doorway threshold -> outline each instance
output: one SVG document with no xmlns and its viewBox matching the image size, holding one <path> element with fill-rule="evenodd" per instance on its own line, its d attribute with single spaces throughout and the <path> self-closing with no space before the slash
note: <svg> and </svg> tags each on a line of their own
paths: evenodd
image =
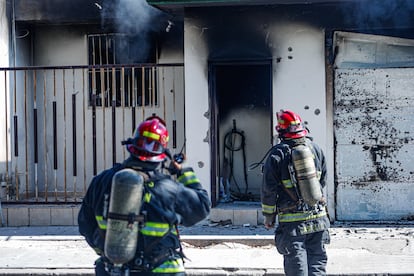
<svg viewBox="0 0 414 276">
<path fill-rule="evenodd" d="M 246 201 L 232 201 L 234 202 L 219 203 L 211 209 L 209 219 L 212 222 L 231 222 L 232 225 L 251 226 L 255 226 L 263 224 L 263 217 L 260 202 Z"/>
</svg>

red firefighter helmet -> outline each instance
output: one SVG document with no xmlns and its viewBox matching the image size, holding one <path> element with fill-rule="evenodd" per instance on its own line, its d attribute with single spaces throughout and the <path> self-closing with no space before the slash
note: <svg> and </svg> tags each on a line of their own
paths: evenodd
<svg viewBox="0 0 414 276">
<path fill-rule="evenodd" d="M 148 118 L 144 121 L 138 126 L 130 143 L 127 144 L 127 150 L 135 157 L 142 161 L 157 162 L 162 162 L 167 156 L 165 152 L 169 138 L 168 130 L 167 130 L 165 122 L 160 118 L 156 116 L 153 116 Z"/>
<path fill-rule="evenodd" d="M 283 138 L 292 139 L 304 137 L 308 134 L 308 130 L 305 127 L 300 116 L 297 114 L 289 110 L 282 110 L 276 113 L 277 119 L 277 123 L 276 127 L 275 127 L 279 134 Z"/>
</svg>

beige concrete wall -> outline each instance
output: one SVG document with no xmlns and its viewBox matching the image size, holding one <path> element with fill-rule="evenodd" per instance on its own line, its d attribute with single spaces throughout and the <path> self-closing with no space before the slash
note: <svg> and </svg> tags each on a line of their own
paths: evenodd
<svg viewBox="0 0 414 276">
<path fill-rule="evenodd" d="M 2 208 L 3 212 L 4 226 L 14 227 L 25 226 L 72 226 L 77 225 L 77 218 L 80 206 L 81 205 L 9 205 L 3 204 Z"/>
<path fill-rule="evenodd" d="M 0 67 L 5 67 L 9 66 L 9 18 L 7 14 L 6 5 L 7 0 L 0 0 Z"/>
<path fill-rule="evenodd" d="M 27 226 L 74 226 L 78 225 L 77 221 L 80 205 L 17 205 L 3 204 L 2 208 L 3 214 L 3 226 L 0 221 L 0 226 L 16 227 Z M 233 225 L 245 225 L 254 226 L 263 224 L 263 216 L 261 211 L 261 207 L 257 204 L 235 205 L 231 204 L 212 209 L 208 219 L 213 223 L 229 223 Z"/>
<path fill-rule="evenodd" d="M 188 162 L 194 169 L 203 186 L 210 192 L 211 188 L 210 181 L 210 169 L 211 171 L 210 160 L 209 129 L 210 127 L 208 115 L 209 111 L 209 107 L 207 69 L 207 58 L 208 52 L 206 48 L 206 44 L 202 36 L 202 27 L 195 21 L 191 19 L 186 19 L 184 29 L 185 36 L 184 41 L 185 84 L 186 94 L 185 100 L 186 112 L 186 134 L 187 142 L 186 146 Z"/>
<path fill-rule="evenodd" d="M 33 52 L 34 65 L 41 66 L 84 65 L 88 65 L 88 53 L 86 32 L 80 28 L 78 28 L 67 26 L 38 26 L 35 31 L 36 35 L 34 37 L 34 54 Z"/>
<path fill-rule="evenodd" d="M 10 57 L 11 53 L 10 46 L 10 32 L 9 34 L 10 23 L 9 18 L 7 14 L 6 4 L 7 0 L 0 0 L 0 67 L 10 67 Z M 2 119 L 0 122 L 0 145 L 3 145 L 0 148 L 0 172 L 4 172 L 6 169 L 6 165 L 9 159 L 9 155 L 6 150 L 6 145 L 10 145 L 10 136 L 6 127 L 7 117 L 6 113 L 8 108 L 10 110 L 10 101 L 7 94 L 5 92 L 0 94 L 0 116 Z M 4 91 L 4 89 L 7 85 L 6 71 L 0 71 L 0 91 Z M 0 181 L 3 182 L 2 176 Z M 2 185 L 0 185 L 1 190 Z"/>
</svg>

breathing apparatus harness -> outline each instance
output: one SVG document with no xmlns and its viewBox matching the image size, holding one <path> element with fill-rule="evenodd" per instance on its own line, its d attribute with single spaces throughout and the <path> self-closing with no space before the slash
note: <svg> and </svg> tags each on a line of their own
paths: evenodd
<svg viewBox="0 0 414 276">
<path fill-rule="evenodd" d="M 303 148 L 298 151 L 298 146 L 305 147 L 306 150 L 310 150 L 310 146 L 306 142 L 306 138 L 313 140 L 311 137 L 291 139 L 282 139 L 281 144 L 286 152 L 289 159 L 288 168 L 290 178 L 293 188 L 289 190 L 284 184 L 280 184 L 286 193 L 295 203 L 294 205 L 282 208 L 278 208 L 277 213 L 292 211 L 305 211 L 310 210 L 315 207 L 315 204 L 319 205 L 325 203 L 318 200 L 314 200 L 309 205 L 309 189 L 316 189 L 320 187 L 319 180 L 316 188 L 316 182 L 309 181 L 309 179 L 315 180 L 315 175 L 311 170 L 315 170 L 313 160 L 311 165 L 310 165 L 297 157 L 297 153 L 303 154 Z M 259 162 L 251 164 L 248 168 L 251 170 L 261 166 L 263 172 L 264 161 L 273 149 L 273 147 L 268 150 L 264 156 Z"/>
<path fill-rule="evenodd" d="M 105 270 L 112 276 L 129 276 L 129 272 L 149 272 L 156 268 L 169 259 L 173 259 L 180 258 L 183 260 L 188 258 L 184 255 L 183 250 L 180 244 L 178 251 L 170 248 L 162 252 L 155 256 L 150 256 L 151 260 L 148 260 L 147 256 L 151 253 L 151 250 L 168 236 L 168 234 L 172 233 L 173 227 L 170 227 L 166 233 L 159 239 L 154 241 L 145 247 L 144 251 L 137 252 L 137 256 L 136 256 L 129 262 L 125 264 L 120 268 L 115 266 L 105 257 L 102 258 L 105 264 Z M 178 236 L 178 228 L 175 225 L 174 227 L 176 231 Z"/>
<path fill-rule="evenodd" d="M 105 265 L 105 270 L 112 276 L 128 276 L 132 272 L 148 272 L 170 259 L 175 259 L 180 258 L 184 261 L 185 257 L 181 243 L 177 224 L 169 225 L 168 230 L 160 238 L 153 241 L 149 244 L 143 246 L 143 251 L 137 251 L 135 256 L 129 261 L 121 265 L 114 265 L 106 256 L 102 256 L 101 259 Z M 109 219 L 113 219 L 128 222 L 127 227 L 132 229 L 134 223 L 138 221 L 138 233 L 144 227 L 147 220 L 147 215 L 145 211 L 140 211 L 139 215 L 133 213 L 127 214 L 108 212 L 107 217 Z M 170 248 L 158 253 L 156 256 L 151 256 L 151 251 L 167 237 L 173 230 L 176 231 L 178 240 L 179 248 L 174 249 Z M 184 161 L 184 156 L 182 152 L 184 148 L 184 144 L 179 154 L 172 155 L 169 149 L 165 148 L 165 152 L 168 158 L 180 164 Z M 154 175 L 154 171 L 140 171 L 139 174 L 143 177 L 145 185 L 146 186 Z M 177 174 L 178 170 L 171 164 L 167 169 L 172 174 Z M 133 143 L 133 139 L 129 139 L 121 142 L 123 145 Z M 146 257 L 150 255 L 150 260 Z"/>
<path fill-rule="evenodd" d="M 310 207 L 305 204 L 299 188 L 298 186 L 298 182 L 296 173 L 292 158 L 292 148 L 298 145 L 306 144 L 303 137 L 299 139 L 294 139 L 300 141 L 290 141 L 295 145 L 291 145 L 292 143 L 283 143 L 288 153 L 289 159 L 288 169 L 291 181 L 293 187 L 294 193 L 290 190 L 286 188 L 283 184 L 281 185 L 284 190 L 295 203 L 294 205 L 283 208 L 278 208 L 278 213 L 283 212 L 299 210 L 306 210 Z"/>
<path fill-rule="evenodd" d="M 232 130 L 227 133 L 224 138 L 223 156 L 223 160 L 227 158 L 226 155 L 226 150 L 230 151 L 230 155 L 228 159 L 228 163 L 230 171 L 229 176 L 229 180 L 233 179 L 234 182 L 239 192 L 236 194 L 233 193 L 232 196 L 242 200 L 250 200 L 251 196 L 248 193 L 248 181 L 246 163 L 245 141 L 245 137 L 244 132 L 237 129 L 236 124 L 236 120 L 233 120 L 233 126 Z M 239 185 L 234 175 L 233 169 L 234 165 L 234 152 L 242 150 L 243 164 L 243 171 L 244 175 L 245 187 L 244 193 L 242 193 Z M 241 143 L 235 144 L 238 137 Z"/>
<path fill-rule="evenodd" d="M 297 139 L 286 140 L 284 144 L 288 153 L 289 159 L 288 169 L 293 189 L 288 189 L 285 185 L 281 185 L 286 193 L 287 193 L 294 203 L 293 205 L 277 209 L 278 213 L 295 212 L 304 212 L 313 211 L 318 212 L 324 210 L 325 203 L 322 194 L 320 183 L 317 177 L 316 169 L 313 158 L 312 147 L 306 142 L 305 137 Z"/>
</svg>

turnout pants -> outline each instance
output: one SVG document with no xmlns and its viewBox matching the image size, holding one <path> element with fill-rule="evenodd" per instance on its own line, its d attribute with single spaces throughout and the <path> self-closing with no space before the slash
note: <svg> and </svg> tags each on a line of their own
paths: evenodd
<svg viewBox="0 0 414 276">
<path fill-rule="evenodd" d="M 309 276 L 307 275 L 319 276 L 326 275 L 327 254 L 326 253 L 325 245 L 330 242 L 329 234 L 328 230 L 325 230 L 308 234 L 300 235 L 292 235 L 292 232 L 279 226 L 277 230 L 276 228 L 275 239 L 276 247 L 279 253 L 283 255 L 284 259 L 284 269 L 286 276 Z"/>
</svg>

